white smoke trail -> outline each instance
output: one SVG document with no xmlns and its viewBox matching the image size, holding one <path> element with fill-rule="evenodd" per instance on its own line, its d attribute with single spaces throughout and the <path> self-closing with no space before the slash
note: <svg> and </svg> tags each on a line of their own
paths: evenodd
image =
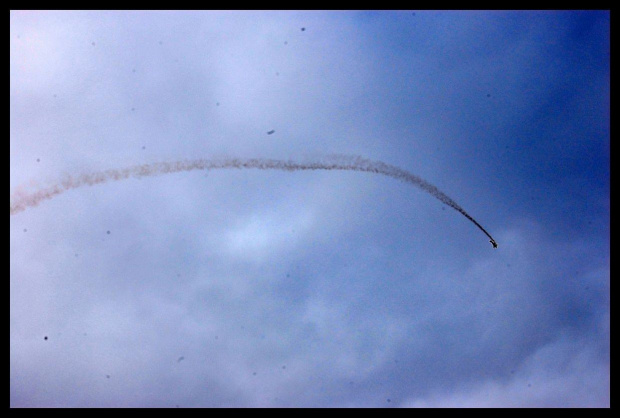
<svg viewBox="0 0 620 418">
<path fill-rule="evenodd" d="M 478 227 L 490 240 L 493 246 L 497 247 L 496 242 L 488 232 L 456 202 L 429 182 L 405 170 L 383 162 L 370 160 L 359 156 L 330 155 L 320 161 L 302 162 L 287 160 L 256 158 L 243 159 L 235 158 L 185 160 L 173 162 L 162 162 L 132 166 L 121 169 L 113 169 L 83 174 L 76 177 L 68 176 L 58 184 L 31 193 L 17 192 L 11 195 L 10 216 L 14 215 L 71 189 L 126 179 L 132 177 L 136 178 L 197 170 L 230 169 L 251 169 L 293 171 L 314 170 L 336 170 L 369 172 L 387 176 L 411 184 L 420 188 L 459 212 Z"/>
</svg>

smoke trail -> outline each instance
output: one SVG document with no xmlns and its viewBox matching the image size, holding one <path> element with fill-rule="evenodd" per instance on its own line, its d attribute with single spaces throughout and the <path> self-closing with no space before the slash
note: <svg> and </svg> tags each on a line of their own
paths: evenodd
<svg viewBox="0 0 620 418">
<path fill-rule="evenodd" d="M 308 162 L 298 162 L 290 160 L 284 160 L 257 158 L 243 159 L 235 158 L 187 160 L 172 162 L 162 162 L 138 165 L 120 169 L 113 169 L 83 174 L 76 177 L 68 176 L 58 184 L 32 193 L 16 192 L 11 196 L 10 215 L 14 215 L 30 207 L 37 206 L 40 202 L 54 197 L 66 191 L 84 186 L 90 186 L 98 184 L 126 179 L 131 177 L 136 178 L 197 170 L 230 169 L 251 169 L 292 171 L 315 170 L 337 170 L 367 172 L 383 175 L 411 184 L 420 188 L 459 212 L 478 227 L 490 240 L 495 249 L 497 244 L 490 234 L 458 204 L 435 186 L 415 175 L 395 166 L 379 161 L 374 161 L 358 156 L 332 155 L 320 161 Z"/>
</svg>

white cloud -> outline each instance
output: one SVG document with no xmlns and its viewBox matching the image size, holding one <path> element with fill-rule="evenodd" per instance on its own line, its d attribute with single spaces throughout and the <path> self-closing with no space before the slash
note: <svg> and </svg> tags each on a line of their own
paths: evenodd
<svg viewBox="0 0 620 418">
<path fill-rule="evenodd" d="M 572 342 L 565 340 L 560 340 L 541 348 L 527 359 L 522 367 L 515 371 L 508 380 L 487 380 L 483 382 L 474 382 L 458 390 L 445 393 L 435 393 L 406 400 L 399 406 L 417 408 L 479 408 L 524 407 L 534 408 L 547 407 L 610 407 L 610 372 L 608 364 L 600 363 L 594 349 L 584 342 Z"/>
</svg>

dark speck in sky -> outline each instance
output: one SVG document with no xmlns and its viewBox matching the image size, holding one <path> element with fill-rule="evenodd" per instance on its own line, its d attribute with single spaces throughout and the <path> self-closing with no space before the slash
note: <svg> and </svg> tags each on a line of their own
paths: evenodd
<svg viewBox="0 0 620 418">
<path fill-rule="evenodd" d="M 90 43 L 92 44 L 90 45 L 95 46 L 95 42 L 94 41 Z"/>
<path fill-rule="evenodd" d="M 177 362 L 182 362 L 180 361 L 184 360 L 184 357 L 182 356 L 178 358 Z"/>
<path fill-rule="evenodd" d="M 40 162 L 40 159 L 38 157 L 36 161 L 39 162 Z"/>
<path fill-rule="evenodd" d="M 111 375 L 106 375 L 106 379 L 107 377 L 109 380 L 110 376 Z"/>
<path fill-rule="evenodd" d="M 216 106 L 219 106 L 221 104 L 218 102 L 217 101 Z"/>
<path fill-rule="evenodd" d="M 23 232 L 27 232 L 27 229 L 25 228 L 24 227 Z"/>
<path fill-rule="evenodd" d="M 274 130 L 270 130 L 272 131 L 268 131 L 267 134 L 270 135 L 274 133 L 276 131 Z"/>
<path fill-rule="evenodd" d="M 145 150 L 145 146 L 142 146 L 142 150 Z"/>
<path fill-rule="evenodd" d="M 284 44 L 287 45 L 289 43 L 286 41 L 284 41 Z"/>
<path fill-rule="evenodd" d="M 302 26 L 301 31 L 305 31 L 305 27 L 303 27 Z"/>
<path fill-rule="evenodd" d="M 109 235 L 111 233 L 109 229 L 106 233 Z"/>
<path fill-rule="evenodd" d="M 46 336 L 45 335 L 44 340 L 48 340 L 48 337 Z"/>
</svg>

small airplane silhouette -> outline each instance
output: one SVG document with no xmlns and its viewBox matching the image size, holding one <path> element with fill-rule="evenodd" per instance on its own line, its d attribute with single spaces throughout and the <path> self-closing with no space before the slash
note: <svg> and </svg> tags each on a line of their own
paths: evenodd
<svg viewBox="0 0 620 418">
<path fill-rule="evenodd" d="M 490 240 L 490 242 L 493 246 L 493 248 L 497 248 L 498 247 L 497 243 L 493 240 Z"/>
</svg>

